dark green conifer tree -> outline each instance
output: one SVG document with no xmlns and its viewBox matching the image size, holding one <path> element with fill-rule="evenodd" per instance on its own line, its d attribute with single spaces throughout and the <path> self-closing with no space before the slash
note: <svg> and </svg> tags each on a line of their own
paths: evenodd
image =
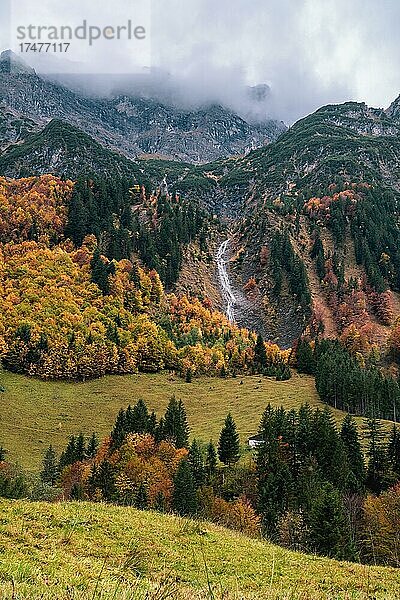
<svg viewBox="0 0 400 600">
<path fill-rule="evenodd" d="M 125 411 L 122 409 L 120 409 L 112 431 L 111 433 L 112 447 L 114 449 L 121 447 L 125 439 L 127 432 L 127 427 Z"/>
<path fill-rule="evenodd" d="M 85 440 L 82 432 L 77 436 L 75 444 L 75 461 L 79 461 L 81 462 L 85 460 L 86 456 L 86 451 Z"/>
<path fill-rule="evenodd" d="M 149 415 L 147 427 L 148 427 L 148 433 L 154 437 L 155 437 L 155 434 L 157 426 L 157 419 L 156 414 L 153 410 L 152 413 Z"/>
<path fill-rule="evenodd" d="M 314 354 L 309 341 L 304 339 L 299 339 L 296 352 L 297 368 L 300 373 L 315 374 L 315 363 Z"/>
<path fill-rule="evenodd" d="M 192 516 L 197 513 L 198 501 L 195 481 L 188 460 L 184 459 L 180 461 L 180 462 L 174 478 L 173 507 L 174 511 L 183 516 Z"/>
<path fill-rule="evenodd" d="M 131 414 L 130 418 L 127 417 L 127 427 L 130 432 L 142 434 L 143 433 L 148 433 L 149 421 L 149 415 L 147 407 L 145 403 L 141 398 L 134 407 Z"/>
<path fill-rule="evenodd" d="M 365 478 L 366 474 L 364 458 L 359 439 L 357 426 L 353 417 L 349 414 L 343 419 L 340 435 L 343 443 L 347 458 L 347 462 L 349 469 L 349 476 L 345 488 L 352 492 L 362 492 L 365 485 Z"/>
<path fill-rule="evenodd" d="M 393 472 L 394 478 L 396 481 L 400 480 L 400 431 L 397 425 L 395 423 L 392 428 L 391 434 L 389 440 L 387 452 L 388 454 L 388 461 L 391 468 Z"/>
<path fill-rule="evenodd" d="M 386 488 L 388 468 L 387 461 L 387 457 L 384 445 L 384 436 L 382 423 L 376 419 L 371 417 L 366 420 L 365 430 L 366 428 L 366 437 L 369 443 L 368 450 L 368 462 L 366 484 L 369 490 L 378 494 Z"/>
<path fill-rule="evenodd" d="M 259 373 L 263 373 L 267 366 L 267 358 L 266 351 L 263 338 L 260 334 L 258 334 L 254 351 L 254 366 L 255 372 Z"/>
<path fill-rule="evenodd" d="M 107 501 L 111 501 L 114 499 L 116 491 L 115 484 L 115 470 L 113 465 L 105 458 L 98 466 L 94 465 L 93 464 L 91 476 L 89 480 L 89 485 L 92 490 L 99 489 L 101 492 L 103 499 Z"/>
<path fill-rule="evenodd" d="M 135 499 L 135 507 L 141 510 L 145 510 L 148 506 L 149 499 L 146 487 L 143 482 L 139 486 Z"/>
<path fill-rule="evenodd" d="M 97 436 L 95 432 L 93 432 L 89 440 L 87 447 L 87 454 L 88 458 L 94 458 L 97 452 L 99 445 L 99 441 Z"/>
<path fill-rule="evenodd" d="M 207 446 L 207 452 L 205 464 L 206 474 L 208 483 L 212 483 L 215 477 L 217 470 L 217 452 L 215 446 L 211 440 Z"/>
<path fill-rule="evenodd" d="M 155 501 L 154 508 L 154 509 L 160 512 L 165 512 L 166 508 L 166 501 L 164 493 L 160 490 L 157 494 Z"/>
<path fill-rule="evenodd" d="M 220 434 L 218 446 L 218 454 L 220 461 L 226 465 L 230 466 L 238 462 L 240 455 L 240 442 L 238 433 L 236 427 L 236 425 L 230 412 L 226 417 L 225 422 Z"/>
<path fill-rule="evenodd" d="M 331 483 L 326 483 L 321 488 L 312 504 L 311 509 L 306 518 L 309 530 L 309 542 L 312 549 L 318 553 L 327 556 L 339 559 L 351 560 L 354 556 L 354 552 L 352 548 L 349 523 L 340 494 Z"/>
<path fill-rule="evenodd" d="M 109 279 L 108 279 L 110 271 L 108 267 L 102 259 L 99 250 L 96 246 L 91 262 L 91 278 L 94 283 L 98 286 L 104 295 L 107 295 L 109 292 Z"/>
<path fill-rule="evenodd" d="M 202 486 L 205 480 L 205 471 L 203 455 L 199 444 L 195 438 L 190 447 L 189 451 L 188 460 L 191 467 L 196 486 L 198 488 Z"/>
<path fill-rule="evenodd" d="M 42 470 L 40 474 L 40 478 L 42 482 L 52 486 L 54 486 L 58 478 L 58 465 L 57 456 L 55 451 L 51 444 L 45 453 L 42 464 Z"/>
<path fill-rule="evenodd" d="M 170 440 L 174 444 L 176 448 L 188 447 L 189 429 L 185 409 L 181 400 L 177 401 L 174 395 L 170 400 L 166 411 L 164 419 L 163 434 L 165 438 Z"/>
<path fill-rule="evenodd" d="M 61 473 L 63 469 L 67 466 L 76 462 L 76 443 L 75 436 L 71 436 L 68 442 L 66 449 L 62 453 L 60 457 L 59 472 Z"/>
</svg>

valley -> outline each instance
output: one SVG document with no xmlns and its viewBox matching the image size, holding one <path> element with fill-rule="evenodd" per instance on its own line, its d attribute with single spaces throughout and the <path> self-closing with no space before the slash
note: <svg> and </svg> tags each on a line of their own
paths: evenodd
<svg viewBox="0 0 400 600">
<path fill-rule="evenodd" d="M 103 598 L 166 600 L 204 598 L 293 600 L 394 600 L 398 595 L 400 467 L 400 139 L 400 96 L 386 110 L 351 101 L 323 106 L 288 127 L 265 112 L 256 121 L 215 102 L 187 105 L 126 91 L 99 97 L 87 94 L 40 75 L 9 51 L 0 55 L 0 555 L 0 598 L 93 600 Z M 251 102 L 268 101 L 269 86 L 245 88 Z"/>
</svg>

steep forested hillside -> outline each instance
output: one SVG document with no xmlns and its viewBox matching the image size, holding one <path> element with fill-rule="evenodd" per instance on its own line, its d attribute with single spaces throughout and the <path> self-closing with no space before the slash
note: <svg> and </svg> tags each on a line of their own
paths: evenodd
<svg viewBox="0 0 400 600">
<path fill-rule="evenodd" d="M 16 180 L 0 179 L 1 301 L 0 345 L 4 365 L 10 370 L 52 378 L 84 379 L 111 373 L 129 373 L 138 370 L 154 372 L 166 368 L 190 377 L 195 373 L 221 374 L 257 371 L 257 347 L 254 335 L 233 325 L 222 315 L 213 311 L 208 300 L 191 299 L 166 295 L 158 273 L 150 263 L 160 267 L 166 281 L 171 282 L 178 272 L 180 248 L 201 231 L 204 216 L 192 205 L 166 195 L 146 196 L 145 189 L 138 192 L 123 180 L 102 181 L 82 180 L 76 184 L 49 176 Z M 288 359 L 272 346 L 267 364 L 278 366 Z M 263 367 L 268 359 L 263 356 Z"/>
<path fill-rule="evenodd" d="M 217 181 L 218 193 L 229 203 L 234 203 L 240 221 L 233 226 L 234 263 L 239 280 L 254 295 L 259 294 L 264 300 L 266 320 L 270 322 L 271 334 L 288 344 L 309 325 L 308 334 L 323 333 L 329 336 L 342 336 L 345 343 L 362 351 L 374 342 L 382 347 L 387 339 L 393 340 L 391 329 L 400 311 L 398 295 L 400 266 L 399 194 L 400 190 L 400 142 L 398 121 L 388 112 L 368 108 L 365 104 L 348 103 L 343 105 L 325 107 L 297 123 L 274 144 L 251 153 L 245 158 L 210 166 L 209 170 Z"/>
</svg>

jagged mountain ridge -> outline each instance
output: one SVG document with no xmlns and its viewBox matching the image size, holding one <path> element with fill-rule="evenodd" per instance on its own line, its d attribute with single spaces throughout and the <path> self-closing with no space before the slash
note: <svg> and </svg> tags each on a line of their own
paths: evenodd
<svg viewBox="0 0 400 600">
<path fill-rule="evenodd" d="M 175 159 L 196 163 L 202 163 L 228 156 L 242 154 L 276 139 L 286 128 L 283 123 L 270 119 L 253 125 L 223 106 L 213 105 L 191 111 L 165 105 L 155 100 L 137 97 L 121 96 L 109 99 L 87 97 L 49 80 L 39 76 L 17 58 L 4 51 L 0 58 L 0 105 L 43 124 L 54 118 L 63 120 L 80 128 L 102 144 L 131 158 L 144 154 L 160 155 L 170 159 Z"/>
</svg>

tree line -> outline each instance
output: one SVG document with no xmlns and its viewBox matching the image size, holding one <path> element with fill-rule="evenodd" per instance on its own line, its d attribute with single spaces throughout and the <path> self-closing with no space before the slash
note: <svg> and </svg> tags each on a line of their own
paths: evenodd
<svg viewBox="0 0 400 600">
<path fill-rule="evenodd" d="M 396 421 L 400 411 L 400 392 L 399 385 L 396 379 L 390 376 L 385 376 L 379 368 L 372 364 L 365 364 L 343 347 L 338 340 L 317 340 L 312 343 L 306 339 L 300 339 L 297 345 L 296 352 L 297 369 L 301 372 L 315 375 L 316 387 L 322 401 L 334 407 L 356 415 L 363 415 Z"/>
</svg>

